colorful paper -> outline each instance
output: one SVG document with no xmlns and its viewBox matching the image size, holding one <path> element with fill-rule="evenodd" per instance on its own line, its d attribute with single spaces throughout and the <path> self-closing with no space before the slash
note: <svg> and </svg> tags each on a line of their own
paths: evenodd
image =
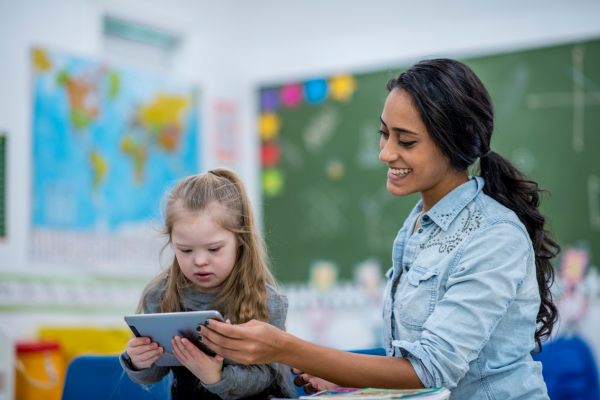
<svg viewBox="0 0 600 400">
<path fill-rule="evenodd" d="M 262 113 L 259 118 L 259 130 L 261 137 L 263 141 L 268 141 L 276 138 L 279 132 L 281 126 L 281 122 L 277 114 L 273 113 Z"/>
<path fill-rule="evenodd" d="M 288 108 L 294 108 L 301 104 L 303 100 L 304 92 L 303 85 L 297 84 L 288 84 L 290 85 L 283 86 L 280 92 L 280 98 L 283 105 Z"/>
<path fill-rule="evenodd" d="M 330 97 L 336 100 L 340 101 L 347 102 L 351 100 L 354 93 L 357 88 L 357 82 L 355 78 L 349 75 L 340 75 L 334 77 L 330 79 L 329 84 L 329 93 Z"/>
<path fill-rule="evenodd" d="M 261 91 L 261 110 L 264 112 L 271 112 L 276 110 L 279 106 L 279 95 L 277 89 L 266 89 Z"/>
<path fill-rule="evenodd" d="M 318 103 L 324 100 L 327 96 L 328 88 L 327 81 L 324 79 L 316 79 L 305 82 L 306 99 L 311 103 Z"/>
<path fill-rule="evenodd" d="M 271 168 L 263 170 L 262 177 L 262 184 L 263 192 L 266 197 L 274 197 L 279 195 L 283 192 L 285 181 L 285 176 L 282 170 L 278 168 Z"/>
<path fill-rule="evenodd" d="M 263 145 L 261 149 L 261 153 L 262 165 L 266 167 L 273 167 L 279 164 L 281 152 L 278 144 L 274 142 L 270 142 Z"/>
</svg>

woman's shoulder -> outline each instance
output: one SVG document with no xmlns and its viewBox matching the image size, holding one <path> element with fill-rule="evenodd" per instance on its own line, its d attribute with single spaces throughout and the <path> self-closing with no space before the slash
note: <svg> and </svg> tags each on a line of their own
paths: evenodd
<svg viewBox="0 0 600 400">
<path fill-rule="evenodd" d="M 527 229 L 514 211 L 510 209 L 491 197 L 482 192 L 476 198 L 474 202 L 477 210 L 485 220 L 483 231 L 501 231 L 505 233 L 511 233 L 505 238 L 517 241 L 525 239 L 529 243 L 530 239 Z"/>
</svg>

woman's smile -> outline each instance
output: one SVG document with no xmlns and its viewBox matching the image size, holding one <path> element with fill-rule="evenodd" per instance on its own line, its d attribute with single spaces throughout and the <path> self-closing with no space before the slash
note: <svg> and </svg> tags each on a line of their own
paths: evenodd
<svg viewBox="0 0 600 400">
<path fill-rule="evenodd" d="M 413 170 L 409 168 L 405 169 L 399 169 L 389 168 L 388 171 L 388 179 L 389 179 L 395 182 L 399 182 L 405 179 L 412 171 Z"/>
</svg>

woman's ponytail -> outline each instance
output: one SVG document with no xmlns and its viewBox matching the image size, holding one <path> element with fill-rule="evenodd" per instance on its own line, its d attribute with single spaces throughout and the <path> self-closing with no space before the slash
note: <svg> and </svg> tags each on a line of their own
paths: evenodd
<svg viewBox="0 0 600 400">
<path fill-rule="evenodd" d="M 540 308 L 536 319 L 538 325 L 536 330 L 535 339 L 539 350 L 541 350 L 541 342 L 550 336 L 554 324 L 558 317 L 557 307 L 554 303 L 550 287 L 554 281 L 554 269 L 550 260 L 557 256 L 560 251 L 559 245 L 549 237 L 549 232 L 545 229 L 546 217 L 539 212 L 540 198 L 544 191 L 538 188 L 537 183 L 527 179 L 521 172 L 502 156 L 492 152 L 489 156 L 481 158 L 479 166 L 481 176 L 485 182 L 483 192 L 501 204 L 515 212 L 528 231 L 533 247 L 535 255 L 536 274 L 541 302 Z"/>
<path fill-rule="evenodd" d="M 520 171 L 501 155 L 489 151 L 494 122 L 491 98 L 481 81 L 469 67 L 458 61 L 447 59 L 423 60 L 401 74 L 398 78 L 391 79 L 387 85 L 388 90 L 400 89 L 408 93 L 435 143 L 457 171 L 465 171 L 479 159 L 480 176 L 485 180 L 483 192 L 514 212 L 526 228 L 530 237 L 535 255 L 536 273 L 541 303 L 536 322 L 535 342 L 541 350 L 541 342 L 551 334 L 553 326 L 557 319 L 557 309 L 554 303 L 550 289 L 554 281 L 554 271 L 551 261 L 560 251 L 558 244 L 551 239 L 545 227 L 546 219 L 539 211 L 540 196 L 544 191 L 538 188 L 537 183 L 527 179 Z"/>
</svg>

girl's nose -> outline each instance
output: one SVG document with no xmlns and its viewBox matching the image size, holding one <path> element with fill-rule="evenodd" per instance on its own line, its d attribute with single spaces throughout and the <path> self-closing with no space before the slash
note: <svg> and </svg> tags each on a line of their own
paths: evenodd
<svg viewBox="0 0 600 400">
<path fill-rule="evenodd" d="M 194 264 L 198 266 L 202 266 L 207 264 L 208 262 L 206 257 L 202 254 L 198 254 L 194 259 Z"/>
</svg>

